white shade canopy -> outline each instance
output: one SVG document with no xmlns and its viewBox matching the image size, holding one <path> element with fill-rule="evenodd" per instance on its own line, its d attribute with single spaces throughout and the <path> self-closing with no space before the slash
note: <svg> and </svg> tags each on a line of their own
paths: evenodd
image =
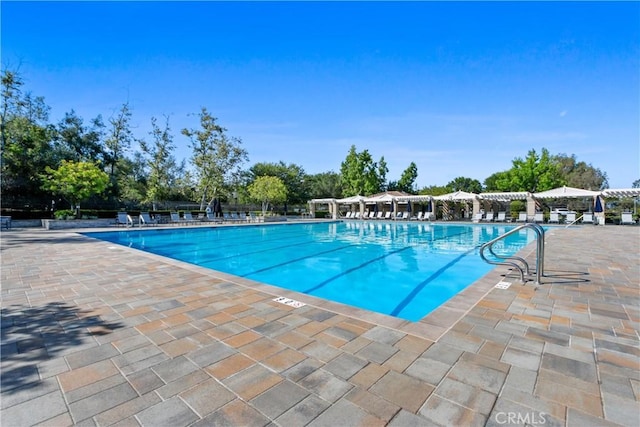
<svg viewBox="0 0 640 427">
<path fill-rule="evenodd" d="M 365 197 L 360 195 L 354 195 L 356 196 L 352 196 L 345 198 L 336 200 L 337 203 L 349 204 L 354 203 L 360 203 L 360 202 L 365 200 Z"/>
<path fill-rule="evenodd" d="M 601 194 L 601 191 L 594 191 L 564 186 L 557 188 L 537 193 L 533 193 L 533 197 L 538 199 L 551 198 L 569 198 L 590 197 L 594 197 Z"/>
<path fill-rule="evenodd" d="M 455 192 L 446 194 L 438 196 L 433 197 L 434 200 L 447 201 L 472 201 L 478 198 L 478 194 L 461 191 L 457 191 Z"/>
</svg>

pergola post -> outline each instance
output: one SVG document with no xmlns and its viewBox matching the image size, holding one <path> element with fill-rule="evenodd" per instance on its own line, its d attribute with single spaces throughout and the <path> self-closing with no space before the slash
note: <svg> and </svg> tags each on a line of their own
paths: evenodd
<svg viewBox="0 0 640 427">
<path fill-rule="evenodd" d="M 531 196 L 527 196 L 527 209 L 526 207 L 527 219 L 529 221 L 533 221 L 536 211 L 536 199 Z"/>
</svg>

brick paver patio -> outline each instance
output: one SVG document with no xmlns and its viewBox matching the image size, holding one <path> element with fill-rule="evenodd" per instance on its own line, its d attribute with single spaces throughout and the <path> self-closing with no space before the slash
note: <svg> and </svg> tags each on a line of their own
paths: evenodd
<svg viewBox="0 0 640 427">
<path fill-rule="evenodd" d="M 68 232 L 25 229 L 4 231 L 1 236 L 2 276 L 2 367 L 1 421 L 3 426 L 108 426 L 267 426 L 514 426 L 640 426 L 640 355 L 639 338 L 640 226 L 585 226 L 548 230 L 543 285 L 513 283 L 508 289 L 493 288 L 507 270 L 500 266 L 421 322 L 406 322 L 258 284 Z M 308 304 L 297 309 L 272 301 L 277 296 L 292 297 Z M 522 252 L 531 260 L 532 244 Z"/>
</svg>

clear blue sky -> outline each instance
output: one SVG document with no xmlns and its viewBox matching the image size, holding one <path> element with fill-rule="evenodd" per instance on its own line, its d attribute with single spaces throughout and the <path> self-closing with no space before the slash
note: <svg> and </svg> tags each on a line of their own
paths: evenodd
<svg viewBox="0 0 640 427">
<path fill-rule="evenodd" d="M 198 126 L 195 114 L 204 105 L 233 136 L 241 138 L 251 163 L 285 161 L 303 166 L 307 173 L 338 171 L 352 143 L 361 151 L 367 148 L 376 161 L 383 155 L 390 166 L 389 179 L 396 180 L 412 160 L 418 165 L 418 185 L 444 185 L 460 175 L 482 181 L 493 173 L 511 168 L 513 158 L 526 156 L 529 150 L 546 148 L 553 154 L 572 154 L 607 173 L 611 188 L 628 188 L 640 175 L 640 2 L 486 2 L 279 2 L 2 2 L 2 66 L 19 70 L 32 94 L 43 96 L 52 109 L 50 121 L 56 123 L 72 108 L 87 121 L 101 113 L 105 120 L 127 100 L 131 103 L 136 136 L 147 137 L 151 118 L 169 115 L 179 159 L 189 157 L 188 143 L 179 129 Z"/>
</svg>

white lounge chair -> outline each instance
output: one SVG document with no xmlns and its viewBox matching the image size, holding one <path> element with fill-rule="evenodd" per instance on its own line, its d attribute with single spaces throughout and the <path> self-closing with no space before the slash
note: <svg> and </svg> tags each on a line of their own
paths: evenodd
<svg viewBox="0 0 640 427">
<path fill-rule="evenodd" d="M 537 223 L 543 223 L 544 221 L 544 217 L 542 212 L 536 212 L 534 215 L 534 222 Z"/>
<path fill-rule="evenodd" d="M 593 213 L 589 212 L 585 212 L 584 214 L 583 212 L 582 223 L 589 223 L 593 224 L 594 222 L 593 217 Z"/>
<path fill-rule="evenodd" d="M 423 220 L 426 221 L 433 221 L 437 218 L 436 217 L 434 213 L 435 212 L 425 212 L 424 217 L 423 215 Z"/>
<path fill-rule="evenodd" d="M 527 222 L 527 216 L 526 212 L 519 212 L 519 215 L 517 220 L 515 221 L 518 222 Z"/>
<path fill-rule="evenodd" d="M 635 222 L 633 219 L 632 213 L 630 212 L 625 212 L 621 213 L 621 224 L 635 224 Z"/>
<path fill-rule="evenodd" d="M 494 213 L 492 212 L 487 212 L 484 217 L 483 220 L 488 222 L 492 222 L 494 219 Z"/>
<path fill-rule="evenodd" d="M 116 221 L 115 225 L 122 225 L 128 227 L 133 225 L 133 221 L 130 215 L 127 214 L 127 212 L 118 212 L 117 214 Z"/>
<path fill-rule="evenodd" d="M 420 221 L 423 220 L 423 216 L 424 214 L 421 210 L 416 217 L 412 218 L 412 220 L 416 220 Z"/>
<path fill-rule="evenodd" d="M 150 216 L 149 212 L 141 212 L 139 216 L 139 224 L 140 226 L 144 225 L 149 226 L 154 225 L 158 225 L 158 221 L 156 219 L 152 219 Z"/>
<path fill-rule="evenodd" d="M 548 223 L 558 223 L 558 225 L 560 221 L 558 212 L 551 212 L 549 218 Z"/>
<path fill-rule="evenodd" d="M 483 217 L 483 214 L 481 213 L 477 213 L 474 215 L 473 222 L 478 222 L 482 221 Z"/>
<path fill-rule="evenodd" d="M 570 224 L 576 221 L 576 214 L 572 212 L 573 213 L 567 213 L 565 217 L 565 223 Z"/>
<path fill-rule="evenodd" d="M 498 211 L 497 218 L 494 220 L 497 222 L 504 222 L 506 219 L 506 212 L 504 211 L 500 211 L 499 213 Z"/>
</svg>

